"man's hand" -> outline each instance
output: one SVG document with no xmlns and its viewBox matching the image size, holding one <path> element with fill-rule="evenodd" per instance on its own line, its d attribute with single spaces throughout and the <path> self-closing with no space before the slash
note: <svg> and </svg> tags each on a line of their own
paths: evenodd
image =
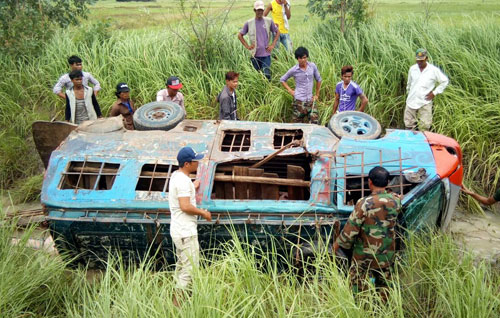
<svg viewBox="0 0 500 318">
<path fill-rule="evenodd" d="M 275 46 L 272 44 L 266 47 L 266 51 L 269 53 L 271 53 Z"/>
<path fill-rule="evenodd" d="M 193 181 L 193 186 L 194 184 L 195 189 L 198 189 L 200 185 L 200 180 L 196 179 L 198 180 Z"/>
<path fill-rule="evenodd" d="M 467 193 L 465 194 L 471 195 L 473 192 L 466 187 L 464 187 L 466 186 L 462 184 L 461 187 L 462 192 Z"/>
<path fill-rule="evenodd" d="M 336 253 L 338 251 L 339 247 L 339 245 L 337 241 L 336 240 L 333 246 L 334 253 Z"/>
<path fill-rule="evenodd" d="M 287 91 L 293 96 L 295 96 L 295 91 L 291 89 Z"/>
<path fill-rule="evenodd" d="M 433 100 L 433 99 L 435 96 L 433 92 L 432 91 L 426 95 L 425 99 L 429 101 Z"/>
<path fill-rule="evenodd" d="M 208 210 L 204 209 L 201 210 L 203 210 L 203 214 L 201 215 L 206 221 L 210 222 L 212 221 L 211 214 Z"/>
<path fill-rule="evenodd" d="M 314 94 L 312 101 L 313 99 L 313 102 L 317 101 L 319 98 L 319 96 L 315 95 Z"/>
<path fill-rule="evenodd" d="M 57 93 L 57 95 L 63 99 L 66 99 L 66 97 L 65 93 L 61 92 Z"/>
<path fill-rule="evenodd" d="M 255 44 L 250 45 L 248 46 L 247 44 L 247 49 L 249 50 L 253 50 L 255 48 Z"/>
</svg>

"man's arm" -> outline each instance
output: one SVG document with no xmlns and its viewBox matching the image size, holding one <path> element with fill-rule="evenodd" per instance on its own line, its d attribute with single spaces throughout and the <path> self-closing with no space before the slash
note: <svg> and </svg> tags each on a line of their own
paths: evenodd
<svg viewBox="0 0 500 318">
<path fill-rule="evenodd" d="M 364 213 L 362 206 L 365 200 L 359 200 L 356 205 L 354 210 L 351 214 L 342 231 L 336 241 L 336 245 L 346 249 L 351 249 L 355 239 L 358 235 L 360 233 L 361 227 L 363 223 L 365 218 Z"/>
<path fill-rule="evenodd" d="M 102 114 L 95 94 L 92 94 L 92 101 L 94 109 L 98 118 L 101 118 L 102 116 Z"/>
<path fill-rule="evenodd" d="M 484 205 L 491 205 L 497 202 L 493 196 L 489 197 L 485 197 L 478 194 L 470 190 L 463 185 L 462 186 L 462 191 L 467 194 L 469 195 L 479 202 Z"/>
<path fill-rule="evenodd" d="M 411 87 L 411 66 L 410 69 L 408 72 L 408 76 L 407 83 L 406 92 L 408 93 Z"/>
<path fill-rule="evenodd" d="M 319 97 L 321 85 L 322 82 L 321 81 L 317 81 L 316 84 L 316 92 L 313 98 L 313 101 L 315 101 L 319 99 Z"/>
<path fill-rule="evenodd" d="M 180 208 L 184 213 L 191 215 L 198 215 L 202 217 L 208 221 L 211 222 L 211 213 L 207 210 L 198 208 L 192 205 L 190 201 L 190 197 L 178 197 Z"/>
<path fill-rule="evenodd" d="M 220 104 L 221 114 L 222 119 L 227 120 L 231 120 L 231 98 L 228 96 L 226 96 L 226 97 L 220 100 Z"/>
<path fill-rule="evenodd" d="M 64 94 L 62 91 L 62 89 L 65 84 L 66 80 L 65 79 L 67 74 L 64 74 L 64 75 L 60 77 L 58 81 L 53 88 L 53 93 L 64 99 L 66 98 L 65 92 Z"/>
<path fill-rule="evenodd" d="M 243 45 L 246 49 L 251 50 L 255 47 L 255 44 L 249 45 L 248 44 L 244 38 L 243 34 L 239 33 L 238 34 L 238 38 Z"/>
<path fill-rule="evenodd" d="M 289 85 L 286 82 L 292 75 L 294 68 L 294 67 L 290 68 L 280 79 L 281 84 L 282 84 L 287 91 L 293 96 L 294 96 L 295 91 L 291 89 Z"/>
<path fill-rule="evenodd" d="M 449 80 L 447 76 L 440 70 L 437 67 L 436 70 L 436 80 L 439 84 L 434 90 L 432 93 L 435 95 L 437 95 L 443 93 L 445 89 L 448 85 L 449 84 Z"/>
<path fill-rule="evenodd" d="M 111 108 L 109 115 L 111 117 L 119 116 L 120 115 L 120 111 L 119 108 L 118 108 L 116 103 L 114 103 Z"/>
<path fill-rule="evenodd" d="M 287 1 L 288 0 L 285 0 L 284 3 L 285 12 L 287 19 L 290 19 L 291 17 L 291 11 L 290 6 Z"/>
<path fill-rule="evenodd" d="M 333 108 L 333 112 L 331 113 L 335 114 L 337 110 L 339 104 L 339 100 L 340 96 L 336 91 L 335 95 L 335 98 Z"/>
<path fill-rule="evenodd" d="M 266 47 L 266 51 L 270 53 L 271 53 L 275 46 L 279 38 L 280 32 L 279 30 L 274 23 L 271 23 L 271 32 L 273 33 L 275 33 L 274 39 L 271 45 Z M 273 28 L 276 31 L 274 32 L 273 32 Z"/>
<path fill-rule="evenodd" d="M 369 101 L 365 94 L 361 94 L 360 97 L 361 102 L 359 111 L 362 112 L 364 112 L 365 108 Z"/>
<path fill-rule="evenodd" d="M 267 16 L 268 15 L 271 10 L 272 12 L 272 5 L 271 3 L 265 8 L 263 16 L 264 15 L 266 18 Z"/>
<path fill-rule="evenodd" d="M 93 88 L 94 93 L 97 97 L 98 92 L 101 88 L 99 81 L 96 80 L 92 75 L 93 74 L 88 73 L 89 81 L 94 85 Z"/>
</svg>

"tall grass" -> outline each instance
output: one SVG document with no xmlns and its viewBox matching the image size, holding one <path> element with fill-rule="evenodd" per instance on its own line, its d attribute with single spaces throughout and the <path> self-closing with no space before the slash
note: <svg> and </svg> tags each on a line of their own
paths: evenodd
<svg viewBox="0 0 500 318">
<path fill-rule="evenodd" d="M 61 33 L 50 42 L 38 58 L 20 63 L 8 58 L 1 58 L 0 65 L 4 73 L 0 81 L 0 186 L 10 187 L 15 179 L 28 177 L 38 172 L 38 159 L 29 136 L 31 122 L 36 119 L 63 118 L 64 102 L 51 92 L 51 87 L 62 73 L 67 72 L 66 57 L 76 53 L 84 59 L 84 68 L 100 80 L 103 89 L 98 98 L 106 115 L 115 97 L 113 91 L 117 82 L 126 81 L 132 89 L 132 97 L 140 105 L 154 100 L 156 91 L 162 88 L 168 75 L 177 75 L 183 80 L 188 118 L 205 119 L 217 118 L 218 108 L 215 97 L 224 85 L 224 73 L 231 69 L 241 73 L 238 91 L 240 118 L 250 120 L 287 122 L 291 117 L 291 98 L 279 83 L 279 77 L 297 61 L 280 51 L 272 64 L 273 80 L 268 82 L 251 67 L 248 54 L 236 38 L 238 28 L 230 23 L 224 31 L 224 40 L 216 54 L 210 58 L 205 70 L 191 60 L 184 43 L 169 30 L 147 31 L 114 31 L 110 33 L 87 31 L 86 26 Z M 442 68 L 452 81 L 444 94 L 436 98 L 433 131 L 454 137 L 464 148 L 467 184 L 476 189 L 486 185 L 480 192 L 492 192 L 491 180 L 500 162 L 500 94 L 498 88 L 500 84 L 500 34 L 494 19 L 472 20 L 461 28 L 447 27 L 440 23 L 424 23 L 416 17 L 412 21 L 397 19 L 389 23 L 375 22 L 353 31 L 344 37 L 334 25 L 318 25 L 312 22 L 304 23 L 300 33 L 291 34 L 295 46 L 306 46 L 310 52 L 310 60 L 317 64 L 323 79 L 321 98 L 318 107 L 323 125 L 330 119 L 335 85 L 339 80 L 339 69 L 347 63 L 355 66 L 354 78 L 361 86 L 370 100 L 368 112 L 377 118 L 385 128 L 402 128 L 407 70 L 414 62 L 413 54 L 417 47 L 426 47 L 430 53 L 432 63 Z"/>
<path fill-rule="evenodd" d="M 202 258 L 202 267 L 195 269 L 191 293 L 182 297 L 179 309 L 172 304 L 173 293 L 180 294 L 174 288 L 171 267 L 156 271 L 151 260 L 136 265 L 126 264 L 118 257 L 109 257 L 107 268 L 88 280 L 89 273 L 85 268 L 69 269 L 62 257 L 49 255 L 42 250 L 32 250 L 28 245 L 28 238 L 35 228 L 30 228 L 14 246 L 10 240 L 15 234 L 15 224 L 0 217 L 0 312 L 2 317 L 208 317 L 451 317 L 498 317 L 500 313 L 500 272 L 458 248 L 451 237 L 441 234 L 431 235 L 412 235 L 406 242 L 406 250 L 398 257 L 387 303 L 382 302 L 374 288 L 356 295 L 352 294 L 347 277 L 336 265 L 334 259 L 323 250 L 317 250 L 304 275 L 297 275 L 291 262 L 279 269 L 276 265 L 278 257 L 273 251 L 264 252 L 237 239 L 220 246 L 218 253 Z"/>
</svg>

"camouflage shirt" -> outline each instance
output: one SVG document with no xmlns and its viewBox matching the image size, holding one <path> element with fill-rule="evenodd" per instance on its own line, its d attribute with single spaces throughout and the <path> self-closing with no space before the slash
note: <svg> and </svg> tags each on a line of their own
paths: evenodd
<svg viewBox="0 0 500 318">
<path fill-rule="evenodd" d="M 395 247 L 395 226 L 398 214 L 401 208 L 401 203 L 399 198 L 384 191 L 375 191 L 370 195 L 359 200 L 356 205 L 341 233 L 337 239 L 338 244 L 345 249 L 353 249 L 353 260 L 357 265 L 367 269 L 372 268 L 384 268 L 391 265 L 394 257 Z"/>
</svg>

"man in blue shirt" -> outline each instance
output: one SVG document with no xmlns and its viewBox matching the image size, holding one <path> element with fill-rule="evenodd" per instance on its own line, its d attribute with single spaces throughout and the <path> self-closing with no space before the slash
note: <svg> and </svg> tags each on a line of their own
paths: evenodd
<svg viewBox="0 0 500 318">
<path fill-rule="evenodd" d="M 368 103 L 368 99 L 363 92 L 361 88 L 356 82 L 352 81 L 353 72 L 353 68 L 351 65 L 347 65 L 341 68 L 341 76 L 342 80 L 336 86 L 335 100 L 333 108 L 333 115 L 338 111 L 340 112 L 345 111 L 352 111 L 356 110 L 356 103 L 358 96 L 362 102 L 360 106 L 359 111 L 363 112 L 365 108 Z"/>
</svg>

